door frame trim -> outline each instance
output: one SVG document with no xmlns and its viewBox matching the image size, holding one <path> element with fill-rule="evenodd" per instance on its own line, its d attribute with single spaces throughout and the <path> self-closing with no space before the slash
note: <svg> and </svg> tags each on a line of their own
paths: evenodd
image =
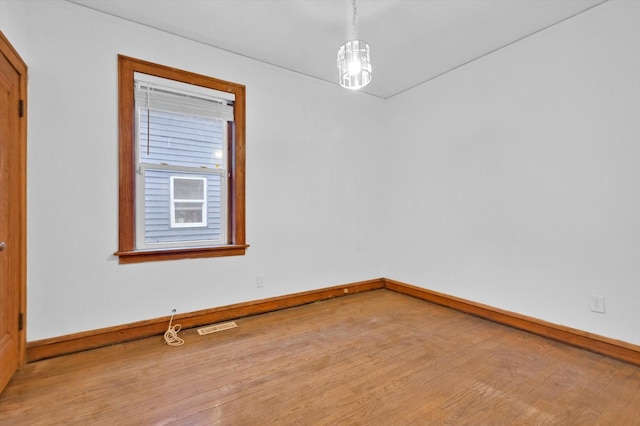
<svg viewBox="0 0 640 426">
<path fill-rule="evenodd" d="M 22 328 L 19 332 L 19 366 L 24 365 L 26 358 L 26 312 L 27 240 L 26 236 L 27 232 L 27 188 L 26 184 L 27 176 L 27 113 L 28 109 L 27 86 L 28 77 L 27 72 L 28 68 L 26 64 L 4 34 L 0 30 L 0 54 L 6 57 L 9 62 L 18 73 L 20 77 L 19 88 L 19 97 L 23 101 L 22 112 L 19 122 L 18 153 L 18 177 L 14 188 L 10 188 L 10 197 L 18 203 L 18 212 L 17 225 L 14 229 L 18 230 L 19 235 L 17 239 L 19 257 L 17 271 L 17 279 L 19 283 L 20 312 L 22 316 Z"/>
</svg>

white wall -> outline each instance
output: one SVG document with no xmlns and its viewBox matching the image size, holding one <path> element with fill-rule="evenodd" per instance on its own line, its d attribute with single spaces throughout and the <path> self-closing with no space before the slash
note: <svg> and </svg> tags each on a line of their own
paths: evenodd
<svg viewBox="0 0 640 426">
<path fill-rule="evenodd" d="M 12 45 L 21 55 L 24 61 L 25 57 L 23 52 L 26 50 L 26 33 L 24 25 L 26 18 L 27 4 L 21 1 L 7 0 L 0 0 L 0 30 L 9 40 Z"/>
<path fill-rule="evenodd" d="M 28 341 L 170 315 L 172 308 L 185 312 L 380 277 L 375 245 L 368 231 L 375 226 L 375 216 L 369 213 L 375 189 L 369 184 L 376 174 L 360 164 L 371 163 L 375 154 L 370 148 L 375 132 L 356 138 L 364 123 L 380 114 L 380 101 L 370 96 L 341 90 L 339 86 L 320 82 L 267 65 L 59 1 L 28 1 L 12 20 L 27 38 L 19 47 L 29 67 L 28 214 Z M 247 256 L 120 265 L 112 254 L 117 248 L 118 165 L 117 160 L 117 54 L 122 54 L 247 85 L 247 238 L 250 245 Z M 264 288 L 256 287 L 256 275 L 264 275 Z M 362 117 L 352 117 L 351 110 L 362 111 Z M 14 10 L 3 1 L 2 7 Z"/>
<path fill-rule="evenodd" d="M 640 1 L 612 1 L 434 80 L 387 102 L 396 115 L 390 133 L 403 135 L 393 140 L 389 188 L 392 209 L 388 213 L 388 251 L 383 269 L 390 278 L 640 345 L 640 90 Z M 606 296 L 606 315 L 589 311 L 589 297 L 592 293 Z M 393 190 L 401 185 L 406 191 Z"/>
<path fill-rule="evenodd" d="M 639 166 L 640 102 L 640 2 L 615 0 L 385 102 L 254 61 L 110 17 L 65 2 L 0 0 L 0 26 L 29 64 L 28 231 L 28 340 L 34 340 L 169 315 L 171 308 L 184 312 L 384 276 L 561 324 L 639 344 L 640 303 L 640 170 Z M 112 254 L 117 249 L 117 140 L 116 57 L 118 53 L 242 83 L 247 86 L 247 231 L 250 247 L 245 257 L 119 265 Z M 607 314 L 595 314 L 588 310 L 588 296 L 594 293 L 606 296 Z M 255 277 L 264 273 L 266 288 L 256 289 Z"/>
</svg>

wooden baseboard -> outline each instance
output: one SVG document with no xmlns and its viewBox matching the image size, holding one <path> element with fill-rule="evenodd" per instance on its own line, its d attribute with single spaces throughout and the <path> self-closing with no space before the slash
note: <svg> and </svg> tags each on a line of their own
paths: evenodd
<svg viewBox="0 0 640 426">
<path fill-rule="evenodd" d="M 403 283 L 389 279 L 383 278 L 385 288 L 460 311 L 548 338 L 637 365 L 640 365 L 640 346 L 575 329 L 551 323 L 541 320 L 448 295 Z"/>
<path fill-rule="evenodd" d="M 302 305 L 328 299 L 371 290 L 385 288 L 382 278 L 365 281 L 276 297 L 176 315 L 173 320 L 180 323 L 183 329 L 186 329 L 219 322 L 278 310 Z M 26 348 L 26 361 L 31 362 L 77 352 L 137 339 L 162 334 L 166 331 L 170 316 L 111 327 L 29 342 Z"/>
<path fill-rule="evenodd" d="M 371 280 L 272 298 L 248 302 L 177 315 L 173 318 L 185 329 L 278 310 L 360 292 L 384 288 L 496 322 L 631 363 L 640 366 L 640 346 L 559 325 L 426 289 L 385 278 Z M 28 342 L 26 349 L 27 363 L 53 357 L 151 336 L 163 334 L 166 330 L 169 320 L 168 316 L 150 320 L 41 340 Z"/>
</svg>

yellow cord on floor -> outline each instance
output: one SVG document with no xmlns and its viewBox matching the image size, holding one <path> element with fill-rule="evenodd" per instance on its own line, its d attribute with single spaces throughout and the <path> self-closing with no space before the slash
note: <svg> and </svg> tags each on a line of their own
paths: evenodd
<svg viewBox="0 0 640 426">
<path fill-rule="evenodd" d="M 176 311 L 177 310 L 173 309 L 171 317 L 168 328 L 164 335 L 164 339 L 166 344 L 170 346 L 179 346 L 184 344 L 184 340 L 177 336 L 182 326 L 179 324 L 172 326 L 172 321 Z"/>
</svg>

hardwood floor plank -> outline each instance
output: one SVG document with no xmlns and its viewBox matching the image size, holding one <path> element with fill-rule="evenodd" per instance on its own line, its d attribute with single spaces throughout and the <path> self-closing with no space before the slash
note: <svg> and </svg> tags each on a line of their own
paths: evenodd
<svg viewBox="0 0 640 426">
<path fill-rule="evenodd" d="M 27 364 L 18 372 L 0 398 L 0 424 L 5 425 L 257 425 L 318 425 L 531 424 L 538 425 L 593 424 L 640 425 L 640 371 L 639 367 L 391 291 L 381 289 L 236 320 L 237 328 L 199 337 L 194 329 L 179 332 L 186 344 L 175 348 L 165 345 L 159 336 Z"/>
</svg>

